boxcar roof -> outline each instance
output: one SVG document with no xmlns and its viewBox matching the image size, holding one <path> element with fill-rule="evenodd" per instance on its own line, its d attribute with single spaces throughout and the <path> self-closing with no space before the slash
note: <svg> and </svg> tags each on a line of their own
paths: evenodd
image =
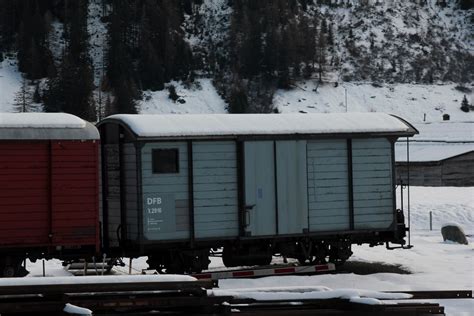
<svg viewBox="0 0 474 316">
<path fill-rule="evenodd" d="M 237 136 L 244 135 L 329 135 L 352 134 L 391 134 L 401 136 L 412 136 L 418 132 L 414 127 L 402 119 L 385 113 L 342 113 L 302 114 L 296 114 L 171 114 L 143 115 L 123 114 L 113 115 L 98 124 L 100 125 L 110 123 L 120 124 L 129 130 L 138 138 L 203 137 Z"/>
<path fill-rule="evenodd" d="M 73 140 L 77 139 L 84 140 L 95 140 L 100 138 L 98 131 L 95 126 L 73 115 L 64 113 L 0 113 L 0 139 L 7 140 L 16 140 L 27 139 L 31 140 L 40 139 L 62 139 Z"/>
<path fill-rule="evenodd" d="M 425 142 L 411 141 L 409 144 L 409 162 L 436 162 L 459 156 L 467 153 L 474 152 L 474 142 L 466 142 L 462 143 L 454 142 Z M 400 141 L 396 143 L 395 151 L 396 162 L 407 162 L 407 146 L 406 141 Z"/>
</svg>

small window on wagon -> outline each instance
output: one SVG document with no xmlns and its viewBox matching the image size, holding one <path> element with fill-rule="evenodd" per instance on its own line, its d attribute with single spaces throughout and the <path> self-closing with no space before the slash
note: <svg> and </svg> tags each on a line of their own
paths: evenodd
<svg viewBox="0 0 474 316">
<path fill-rule="evenodd" d="M 152 152 L 152 163 L 153 173 L 156 174 L 175 173 L 179 173 L 179 149 L 154 149 Z"/>
</svg>

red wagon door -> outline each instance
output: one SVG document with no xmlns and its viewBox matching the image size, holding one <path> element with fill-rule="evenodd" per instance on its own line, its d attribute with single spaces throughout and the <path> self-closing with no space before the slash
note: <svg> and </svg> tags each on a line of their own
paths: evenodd
<svg viewBox="0 0 474 316">
<path fill-rule="evenodd" d="M 23 247 L 46 245 L 50 243 L 49 236 L 50 229 L 49 210 L 49 174 L 48 170 L 49 160 L 49 147 L 47 142 L 25 142 L 17 143 L 5 141 L 0 143 L 0 246 L 5 247 L 25 246 Z"/>
<path fill-rule="evenodd" d="M 97 247 L 99 242 L 98 213 L 99 180 L 98 169 L 98 141 L 53 141 L 51 146 L 52 166 L 52 243 L 56 245 L 71 246 L 83 245 L 82 246 L 93 245 Z"/>
</svg>

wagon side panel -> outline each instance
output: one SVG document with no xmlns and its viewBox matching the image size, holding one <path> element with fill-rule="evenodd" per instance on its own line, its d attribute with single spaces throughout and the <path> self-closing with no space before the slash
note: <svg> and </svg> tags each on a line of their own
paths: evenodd
<svg viewBox="0 0 474 316">
<path fill-rule="evenodd" d="M 193 173 L 194 205 L 195 238 L 221 237 L 234 237 L 238 235 L 238 187 L 236 143 L 233 141 L 222 141 L 216 142 L 193 142 Z"/>
<path fill-rule="evenodd" d="M 73 246 L 99 246 L 98 225 L 99 208 L 98 201 L 99 190 L 98 141 L 53 141 L 51 145 L 51 181 L 52 229 L 52 241 L 54 245 Z"/>
<path fill-rule="evenodd" d="M 142 159 L 141 164 L 142 189 L 143 209 L 138 211 L 143 212 L 142 232 L 144 239 L 150 241 L 190 239 L 189 206 L 188 154 L 187 142 L 158 142 L 156 143 L 148 143 L 143 146 L 141 155 Z M 153 166 L 153 152 L 158 153 L 175 152 L 177 161 L 175 161 L 177 170 L 172 171 L 167 169 L 157 161 L 156 166 Z"/>
<path fill-rule="evenodd" d="M 374 138 L 372 139 L 354 139 L 352 142 L 354 209 L 354 221 L 355 229 L 388 229 L 394 220 L 393 200 L 392 165 L 391 145 L 388 139 L 382 138 Z"/>
<path fill-rule="evenodd" d="M 23 247 L 47 245 L 49 241 L 50 222 L 49 213 L 49 150 L 47 142 L 0 142 L 0 247 L 12 247 L 19 246 Z"/>
<path fill-rule="evenodd" d="M 307 190 L 307 172 L 306 149 L 306 141 L 276 141 L 276 173 L 277 185 L 278 227 L 278 234 L 282 235 L 287 234 L 300 234 L 306 232 L 308 228 L 308 213 Z"/>
<path fill-rule="evenodd" d="M 337 140 L 322 140 L 308 141 L 307 150 L 308 192 L 309 228 L 311 232 L 346 230 L 350 228 L 349 176 L 348 171 L 348 165 L 347 142 L 344 138 Z"/>
</svg>

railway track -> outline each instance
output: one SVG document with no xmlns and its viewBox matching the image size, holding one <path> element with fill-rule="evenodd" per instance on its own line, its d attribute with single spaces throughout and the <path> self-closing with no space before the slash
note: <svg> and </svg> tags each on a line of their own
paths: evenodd
<svg viewBox="0 0 474 316">
<path fill-rule="evenodd" d="M 221 279 L 238 278 L 255 278 L 269 276 L 292 275 L 307 275 L 336 272 L 336 266 L 332 263 L 325 264 L 304 265 L 292 264 L 274 264 L 266 266 L 251 267 L 240 269 L 222 269 L 210 270 L 200 273 L 190 274 L 197 279 L 208 279 L 216 281 Z M 67 270 L 75 276 L 94 275 L 101 275 L 108 274 L 112 271 L 112 267 L 106 265 L 105 269 L 101 263 L 85 263 L 81 262 L 68 265 Z M 157 270 L 138 270 L 129 266 L 122 271 L 118 270 L 119 274 L 156 274 Z"/>
<path fill-rule="evenodd" d="M 92 310 L 95 315 L 149 315 L 151 311 L 159 311 L 160 314 L 173 315 L 309 315 L 445 315 L 443 306 L 436 303 L 404 302 L 403 303 L 384 300 L 378 305 L 371 305 L 342 298 L 318 299 L 288 299 L 268 300 L 244 298 L 237 295 L 218 295 L 212 290 L 217 282 L 210 280 L 167 281 L 158 276 L 155 281 L 149 276 L 142 277 L 138 276 L 127 280 L 127 282 L 111 282 L 117 280 L 109 277 L 95 278 L 87 278 L 87 282 L 77 283 L 76 278 L 65 278 L 58 282 L 51 278 L 39 278 L 38 284 L 15 284 L 14 279 L 0 283 L 0 315 L 29 315 L 33 314 L 64 315 L 64 307 L 69 304 Z M 403 292 L 412 295 L 411 299 L 472 299 L 472 291 L 427 291 Z"/>
</svg>

